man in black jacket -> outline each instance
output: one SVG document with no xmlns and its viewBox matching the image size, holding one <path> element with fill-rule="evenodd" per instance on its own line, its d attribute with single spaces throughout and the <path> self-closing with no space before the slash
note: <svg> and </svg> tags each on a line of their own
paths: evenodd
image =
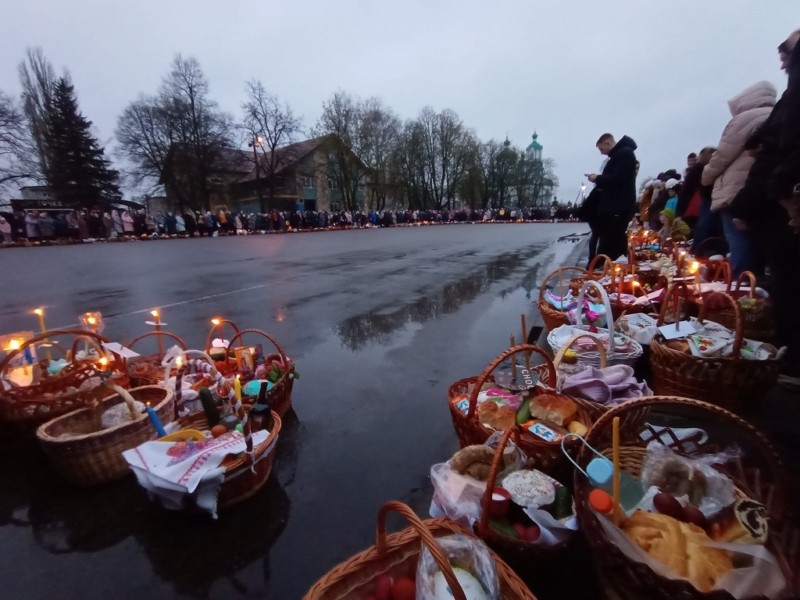
<svg viewBox="0 0 800 600">
<path fill-rule="evenodd" d="M 587 174 L 589 181 L 595 184 L 600 196 L 597 206 L 597 220 L 596 225 L 599 237 L 597 253 L 607 255 L 614 259 L 627 255 L 627 227 L 635 211 L 636 193 L 636 177 L 638 165 L 634 152 L 638 145 L 628 136 L 624 136 L 617 142 L 610 133 L 605 133 L 598 140 L 596 145 L 601 154 L 609 156 L 601 174 Z"/>
</svg>

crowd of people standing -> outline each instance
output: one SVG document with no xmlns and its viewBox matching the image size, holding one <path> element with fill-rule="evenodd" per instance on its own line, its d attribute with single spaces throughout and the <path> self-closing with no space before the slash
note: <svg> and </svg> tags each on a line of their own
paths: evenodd
<svg viewBox="0 0 800 600">
<path fill-rule="evenodd" d="M 491 222 L 536 222 L 556 220 L 574 220 L 574 211 L 567 209 L 474 209 L 463 208 L 450 210 L 317 211 L 283 211 L 273 210 L 268 213 L 217 211 L 195 211 L 152 213 L 142 210 L 137 211 L 116 209 L 101 211 L 32 210 L 0 217 L 0 232 L 6 245 L 18 242 L 52 242 L 57 240 L 92 241 L 170 237 L 184 237 L 279 233 L 299 231 L 405 226 L 423 224 Z"/>
</svg>

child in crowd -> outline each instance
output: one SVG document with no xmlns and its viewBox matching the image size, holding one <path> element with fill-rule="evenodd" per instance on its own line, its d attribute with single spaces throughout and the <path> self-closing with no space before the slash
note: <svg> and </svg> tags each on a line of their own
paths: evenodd
<svg viewBox="0 0 800 600">
<path fill-rule="evenodd" d="M 687 241 L 691 234 L 691 230 L 686 222 L 679 217 L 675 217 L 675 210 L 666 207 L 660 214 L 660 219 L 662 227 L 659 233 L 661 237 L 661 243 L 663 244 L 670 239 L 676 242 Z"/>
</svg>

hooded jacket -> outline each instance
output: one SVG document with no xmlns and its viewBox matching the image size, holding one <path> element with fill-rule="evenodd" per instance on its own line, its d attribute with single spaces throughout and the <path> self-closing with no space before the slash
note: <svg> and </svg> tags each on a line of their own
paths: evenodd
<svg viewBox="0 0 800 600">
<path fill-rule="evenodd" d="M 598 175 L 595 181 L 596 186 L 600 191 L 601 198 L 597 206 L 598 215 L 602 217 L 617 215 L 630 217 L 635 210 L 636 196 L 636 158 L 634 152 L 637 146 L 633 139 L 625 134 L 615 145 L 610 152 L 602 174 Z"/>
<path fill-rule="evenodd" d="M 747 88 L 728 102 L 732 117 L 723 132 L 717 149 L 704 169 L 701 178 L 701 184 L 705 186 L 713 184 L 711 209 L 715 211 L 726 209 L 746 182 L 748 174 L 755 160 L 753 153 L 745 150 L 746 142 L 768 118 L 776 101 L 777 95 L 776 87 L 766 81 L 761 81 Z"/>
</svg>

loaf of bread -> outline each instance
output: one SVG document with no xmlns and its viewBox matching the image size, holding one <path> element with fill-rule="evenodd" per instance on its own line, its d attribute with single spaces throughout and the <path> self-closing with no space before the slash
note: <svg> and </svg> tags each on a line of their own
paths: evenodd
<svg viewBox="0 0 800 600">
<path fill-rule="evenodd" d="M 710 532 L 712 539 L 721 542 L 730 542 L 752 544 L 763 544 L 767 541 L 768 529 L 768 521 L 766 509 L 764 505 L 748 498 L 740 498 L 731 506 L 722 511 L 718 517 L 711 525 Z"/>
<path fill-rule="evenodd" d="M 575 417 L 577 410 L 577 404 L 572 400 L 566 396 L 550 394 L 540 394 L 532 398 L 530 404 L 531 418 L 539 419 L 562 427 L 568 424 Z"/>
<path fill-rule="evenodd" d="M 693 524 L 685 523 L 663 514 L 638 511 L 622 523 L 622 528 L 636 544 L 650 556 L 669 567 L 677 576 L 687 579 L 700 591 L 707 592 L 713 589 L 720 578 L 733 568 L 731 558 L 726 551 L 705 546 L 712 541 L 703 530 Z"/>
<path fill-rule="evenodd" d="M 508 406 L 500 406 L 492 401 L 488 400 L 478 404 L 477 409 L 478 417 L 481 424 L 487 425 L 498 431 L 504 431 L 515 426 L 516 420 L 516 411 L 512 408 Z"/>
</svg>

